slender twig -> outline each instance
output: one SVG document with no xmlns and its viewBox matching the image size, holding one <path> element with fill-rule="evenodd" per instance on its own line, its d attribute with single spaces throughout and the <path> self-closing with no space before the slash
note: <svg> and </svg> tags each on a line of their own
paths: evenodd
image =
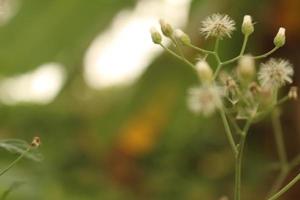
<svg viewBox="0 0 300 200">
<path fill-rule="evenodd" d="M 224 111 L 221 107 L 219 110 L 220 110 L 220 114 L 222 119 L 222 121 L 224 125 L 226 135 L 231 147 L 233 152 L 236 157 L 238 153 L 238 152 L 233 136 L 228 122 Z"/>
<path fill-rule="evenodd" d="M 270 196 L 276 192 L 281 186 L 289 173 L 289 170 L 288 169 L 284 170 L 281 169 L 279 174 L 275 180 L 269 192 L 268 191 L 268 196 Z"/>
<path fill-rule="evenodd" d="M 20 155 L 11 163 L 5 168 L 4 169 L 0 171 L 0 176 L 2 176 L 4 174 L 10 169 L 19 161 L 31 150 L 31 147 L 29 147 Z"/>
<path fill-rule="evenodd" d="M 218 38 L 216 38 L 214 49 L 214 52 L 218 53 L 216 52 L 218 52 L 220 39 Z"/>
<path fill-rule="evenodd" d="M 240 200 L 241 198 L 241 181 L 242 169 L 242 165 L 244 150 L 245 144 L 249 129 L 257 112 L 258 105 L 256 105 L 255 109 L 251 115 L 246 122 L 246 123 L 242 131 L 242 132 L 239 144 L 238 153 L 237 158 L 236 156 L 235 173 L 235 188 L 234 199 L 236 200 Z"/>
<path fill-rule="evenodd" d="M 276 51 L 276 50 L 280 48 L 276 46 L 273 48 L 273 49 L 266 53 L 258 56 L 254 56 L 253 58 L 255 59 L 259 59 L 264 58 L 270 55 Z"/>
<path fill-rule="evenodd" d="M 250 35 L 245 34 L 247 35 L 244 35 L 244 38 L 241 50 L 239 56 L 245 55 L 244 54 L 247 44 L 249 36 Z"/>
<path fill-rule="evenodd" d="M 215 54 L 215 52 L 213 51 L 208 50 L 204 49 L 201 48 L 191 44 L 188 44 L 188 46 L 202 53 L 209 54 Z"/>
<path fill-rule="evenodd" d="M 216 79 L 217 75 L 218 75 L 222 67 L 222 66 L 227 65 L 236 61 L 244 54 L 248 40 L 248 35 L 245 35 L 244 38 L 241 50 L 238 56 L 237 56 L 233 58 L 222 62 L 219 58 L 219 60 L 217 68 L 214 74 L 214 79 Z M 219 57 L 218 54 L 215 54 L 218 56 L 216 57 Z M 215 53 L 216 53 L 218 52 L 215 51 Z"/>
<path fill-rule="evenodd" d="M 287 157 L 284 143 L 283 134 L 279 113 L 279 112 L 276 108 L 272 113 L 271 119 L 274 133 L 277 150 L 278 152 L 279 160 L 281 164 L 282 169 L 286 168 L 288 165 Z"/>
<path fill-rule="evenodd" d="M 171 37 L 172 42 L 174 43 L 176 48 L 177 48 L 178 51 L 181 56 L 181 57 L 185 58 L 183 51 L 181 47 L 177 41 L 174 37 Z"/>
<path fill-rule="evenodd" d="M 280 166 L 280 172 L 273 185 L 270 190 L 269 194 L 273 194 L 275 192 L 280 188 L 289 172 L 289 165 L 288 161 L 285 147 L 284 142 L 282 126 L 281 124 L 279 110 L 276 108 L 275 107 L 271 115 L 271 118 L 273 129 L 275 139 L 276 147 L 278 154 Z"/>
<path fill-rule="evenodd" d="M 287 94 L 286 96 L 277 101 L 277 102 L 269 107 L 266 111 L 261 112 L 260 111 L 257 115 L 254 121 L 258 121 L 259 120 L 265 116 L 271 113 L 274 109 L 275 108 L 281 105 L 287 101 L 289 100 L 289 98 Z"/>
<path fill-rule="evenodd" d="M 300 154 L 298 155 L 291 161 L 289 167 L 290 165 L 291 170 L 292 169 L 297 166 L 300 165 Z"/>
<path fill-rule="evenodd" d="M 194 69 L 195 69 L 193 64 L 183 57 L 180 56 L 171 50 L 167 47 L 162 44 L 159 45 L 170 54 L 177 58 L 178 59 L 184 62 L 188 65 Z"/>
<path fill-rule="evenodd" d="M 286 192 L 300 180 L 300 173 L 298 173 L 298 175 L 293 179 L 285 186 L 279 191 L 271 197 L 266 200 L 275 200 L 279 198 L 281 196 Z"/>
</svg>

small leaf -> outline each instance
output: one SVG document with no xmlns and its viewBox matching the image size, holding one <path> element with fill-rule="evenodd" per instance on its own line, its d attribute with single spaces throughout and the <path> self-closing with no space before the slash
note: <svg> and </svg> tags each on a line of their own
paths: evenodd
<svg viewBox="0 0 300 200">
<path fill-rule="evenodd" d="M 26 152 L 24 156 L 29 159 L 36 161 L 41 161 L 43 158 L 42 154 L 38 153 L 36 150 L 32 149 L 31 151 L 27 152 L 26 153 L 27 148 L 31 145 L 26 142 L 27 141 L 16 139 L 7 139 L 3 140 L 0 140 L 0 148 L 2 148 L 12 153 L 22 154 L 25 152 Z"/>
</svg>

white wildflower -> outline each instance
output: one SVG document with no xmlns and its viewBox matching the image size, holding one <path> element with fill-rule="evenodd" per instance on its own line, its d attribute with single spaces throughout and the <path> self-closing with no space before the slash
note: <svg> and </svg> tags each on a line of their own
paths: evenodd
<svg viewBox="0 0 300 200">
<path fill-rule="evenodd" d="M 229 37 L 231 37 L 231 33 L 235 30 L 235 23 L 228 15 L 214 14 L 205 19 L 201 24 L 200 32 L 206 37 L 204 38 L 213 37 L 219 38 L 221 39 L 226 36 Z"/>
<path fill-rule="evenodd" d="M 291 77 L 293 76 L 294 72 L 292 65 L 286 60 L 280 59 L 275 59 L 273 58 L 268 61 L 267 62 L 262 64 L 258 73 L 258 79 L 263 87 L 270 88 L 279 88 L 279 87 L 284 85 L 287 83 L 292 83 L 292 79 Z"/>
<path fill-rule="evenodd" d="M 194 87 L 188 90 L 188 106 L 191 111 L 197 114 L 202 113 L 203 115 L 207 116 L 213 113 L 216 109 L 221 107 L 222 105 L 222 90 L 218 87 L 214 85 L 203 85 L 205 86 Z"/>
</svg>

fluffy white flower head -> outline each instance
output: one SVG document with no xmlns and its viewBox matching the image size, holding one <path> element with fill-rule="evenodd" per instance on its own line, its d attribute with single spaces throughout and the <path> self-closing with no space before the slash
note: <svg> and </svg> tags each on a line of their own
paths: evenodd
<svg viewBox="0 0 300 200">
<path fill-rule="evenodd" d="M 270 88 L 278 88 L 286 84 L 287 83 L 292 83 L 292 77 L 294 73 L 293 67 L 292 66 L 287 60 L 270 58 L 270 60 L 265 63 L 262 64 L 258 73 L 258 79 L 263 87 Z"/>
<path fill-rule="evenodd" d="M 206 116 L 208 116 L 213 113 L 214 113 L 216 109 L 221 107 L 222 105 L 222 91 L 219 87 L 212 85 L 203 85 L 205 86 L 194 87 L 189 89 L 188 93 L 188 97 L 187 101 L 189 109 L 193 112 L 197 114 L 202 114 Z"/>
<path fill-rule="evenodd" d="M 223 38 L 226 36 L 229 37 L 231 37 L 231 33 L 235 30 L 235 23 L 228 15 L 214 14 L 205 19 L 201 24 L 200 32 L 204 35 L 206 39 L 210 37 L 214 37 L 222 39 Z"/>
</svg>

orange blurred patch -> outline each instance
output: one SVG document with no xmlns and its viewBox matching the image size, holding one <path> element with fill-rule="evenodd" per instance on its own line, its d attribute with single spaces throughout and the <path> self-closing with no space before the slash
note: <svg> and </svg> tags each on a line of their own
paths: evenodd
<svg viewBox="0 0 300 200">
<path fill-rule="evenodd" d="M 139 111 L 126 122 L 120 131 L 120 137 L 118 140 L 118 145 L 121 151 L 128 155 L 135 157 L 146 153 L 152 150 L 156 142 L 159 135 L 167 120 L 170 108 L 171 108 L 174 102 L 173 98 L 174 98 L 176 90 L 170 91 L 170 88 L 165 88 L 158 91 L 158 94 L 152 95 L 155 97 L 149 101 L 145 106 L 141 107 Z M 160 98 L 156 98 L 159 96 Z"/>
<path fill-rule="evenodd" d="M 300 1 L 298 0 L 280 0 L 278 4 L 275 7 L 273 11 L 273 16 L 275 16 L 274 21 L 274 23 L 276 23 L 282 24 L 286 27 L 288 27 L 289 33 L 292 37 L 296 35 L 293 34 L 299 34 L 300 30 L 300 25 L 299 21 L 300 15 L 299 10 L 300 12 Z"/>
</svg>

